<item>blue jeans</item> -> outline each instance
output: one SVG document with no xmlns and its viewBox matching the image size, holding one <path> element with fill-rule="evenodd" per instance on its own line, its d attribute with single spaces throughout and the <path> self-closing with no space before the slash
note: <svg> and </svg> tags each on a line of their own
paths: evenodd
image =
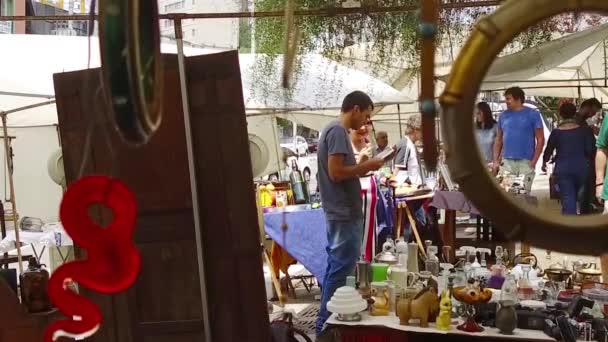
<svg viewBox="0 0 608 342">
<path fill-rule="evenodd" d="M 567 215 L 577 215 L 577 206 L 579 191 L 584 185 L 584 183 L 587 179 L 587 175 L 579 173 L 560 173 L 557 176 L 557 181 L 559 188 L 562 207 L 562 214 Z"/>
<path fill-rule="evenodd" d="M 345 286 L 347 277 L 354 274 L 356 263 L 359 259 L 361 254 L 361 247 L 364 223 L 362 218 L 345 221 L 327 221 L 327 235 L 328 245 L 326 249 L 327 253 L 327 269 L 324 277 L 321 298 L 321 305 L 316 324 L 316 334 L 318 335 L 322 332 L 324 324 L 331 314 L 327 310 L 326 306 L 337 289 L 341 287 Z"/>
</svg>

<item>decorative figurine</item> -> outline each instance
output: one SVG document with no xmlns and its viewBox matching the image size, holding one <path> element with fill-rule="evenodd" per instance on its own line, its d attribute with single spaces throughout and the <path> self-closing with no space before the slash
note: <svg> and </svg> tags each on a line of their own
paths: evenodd
<svg viewBox="0 0 608 342">
<path fill-rule="evenodd" d="M 371 291 L 372 297 L 373 302 L 370 307 L 370 315 L 375 316 L 388 316 L 390 311 L 390 302 L 387 289 L 385 288 L 380 288 L 372 287 Z"/>
<path fill-rule="evenodd" d="M 436 322 L 437 329 L 441 330 L 446 331 L 451 329 L 451 322 L 452 304 L 450 292 L 448 290 L 444 290 L 441 295 L 440 306 L 440 312 Z"/>
<path fill-rule="evenodd" d="M 435 320 L 439 311 L 439 300 L 437 294 L 437 289 L 433 287 L 426 287 L 413 298 L 402 298 L 397 306 L 397 312 L 400 319 L 400 325 L 408 325 L 410 319 L 415 318 L 420 319 L 420 326 L 424 328 L 428 327 L 428 322 Z"/>
<path fill-rule="evenodd" d="M 517 326 L 517 314 L 515 308 L 515 302 L 508 300 L 502 300 L 499 302 L 500 306 L 496 315 L 496 319 L 495 323 L 501 334 L 511 335 Z"/>
</svg>

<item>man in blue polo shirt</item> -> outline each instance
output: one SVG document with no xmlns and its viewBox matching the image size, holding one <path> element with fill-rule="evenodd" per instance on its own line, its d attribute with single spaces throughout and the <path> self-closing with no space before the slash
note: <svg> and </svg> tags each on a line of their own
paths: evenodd
<svg viewBox="0 0 608 342">
<path fill-rule="evenodd" d="M 524 187 L 527 193 L 530 193 L 535 175 L 536 165 L 542 153 L 545 142 L 543 126 L 542 120 L 539 112 L 535 110 L 524 106 L 525 98 L 525 93 L 520 87 L 514 87 L 505 90 L 505 100 L 508 109 L 500 115 L 498 123 L 498 128 L 496 141 L 494 145 L 494 159 L 493 168 L 496 173 L 502 162 L 504 162 L 502 166 L 504 171 L 516 176 L 525 176 L 524 181 Z"/>
</svg>

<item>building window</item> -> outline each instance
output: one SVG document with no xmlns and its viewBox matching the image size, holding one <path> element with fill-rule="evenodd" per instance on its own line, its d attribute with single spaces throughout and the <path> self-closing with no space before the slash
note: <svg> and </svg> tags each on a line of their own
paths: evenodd
<svg viewBox="0 0 608 342">
<path fill-rule="evenodd" d="M 165 12 L 172 12 L 178 10 L 183 9 L 185 5 L 185 0 L 181 0 L 167 5 L 165 5 Z"/>
<path fill-rule="evenodd" d="M 192 37 L 196 36 L 196 30 L 194 29 L 192 29 L 192 34 L 191 35 Z"/>
</svg>

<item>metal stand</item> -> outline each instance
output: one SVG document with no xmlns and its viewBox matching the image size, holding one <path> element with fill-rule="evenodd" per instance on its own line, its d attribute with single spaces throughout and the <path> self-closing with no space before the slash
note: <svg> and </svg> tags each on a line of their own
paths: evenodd
<svg viewBox="0 0 608 342">
<path fill-rule="evenodd" d="M 200 219 L 196 172 L 193 150 L 193 139 L 191 127 L 191 119 L 189 109 L 188 93 L 185 66 L 185 60 L 183 46 L 183 36 L 181 19 L 175 19 L 175 32 L 178 54 L 178 62 L 182 102 L 184 117 L 187 153 L 189 170 L 195 232 L 197 251 L 197 256 L 202 306 L 205 341 L 212 341 L 209 319 L 209 315 L 206 284 L 206 277 L 205 272 Z"/>
<path fill-rule="evenodd" d="M 1 119 L 2 119 L 4 142 L 4 150 L 6 162 L 6 166 L 8 169 L 9 186 L 10 194 L 10 200 L 12 207 L 12 220 L 14 223 L 15 236 L 17 251 L 17 255 L 18 269 L 20 275 L 23 271 L 22 258 L 20 236 L 19 227 L 18 229 L 17 210 L 15 196 L 13 173 L 12 166 L 10 160 L 10 150 L 7 125 L 7 112 L 0 112 Z"/>
</svg>

